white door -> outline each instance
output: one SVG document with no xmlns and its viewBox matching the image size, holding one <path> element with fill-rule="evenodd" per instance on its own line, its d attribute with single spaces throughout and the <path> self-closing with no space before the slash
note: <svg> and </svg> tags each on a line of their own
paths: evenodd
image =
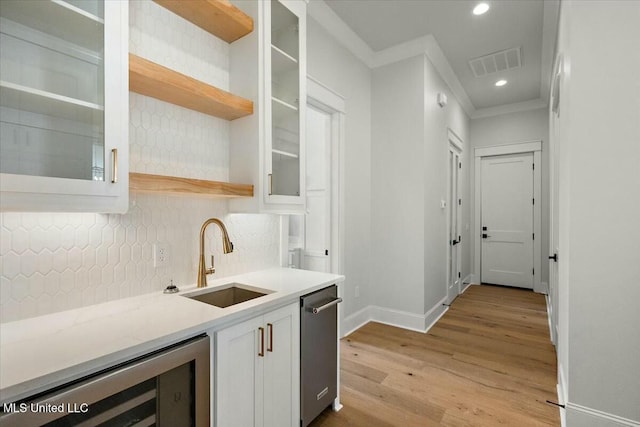
<svg viewBox="0 0 640 427">
<path fill-rule="evenodd" d="M 460 163 L 460 154 L 456 148 L 450 145 L 449 149 L 448 166 L 449 175 L 448 178 L 448 221 L 449 225 L 448 242 L 449 246 L 448 257 L 447 304 L 450 304 L 457 296 L 461 287 L 460 243 L 461 239 L 461 234 L 459 226 L 460 219 L 459 215 L 460 211 L 459 179 Z"/>
<path fill-rule="evenodd" d="M 534 196 L 533 153 L 488 157 L 483 157 L 481 164 L 481 223 L 482 227 L 481 264 L 481 282 L 485 283 L 512 286 L 533 289 L 534 276 L 533 235 L 533 210 Z"/>
<path fill-rule="evenodd" d="M 306 117 L 307 123 L 306 129 L 307 133 L 306 141 L 307 145 L 306 168 L 306 199 L 307 209 L 305 219 L 305 228 L 304 233 L 305 241 L 302 264 L 302 268 L 309 270 L 325 272 L 330 272 L 330 260 L 329 256 L 330 238 L 330 160 L 331 134 L 331 115 L 308 104 Z"/>
</svg>

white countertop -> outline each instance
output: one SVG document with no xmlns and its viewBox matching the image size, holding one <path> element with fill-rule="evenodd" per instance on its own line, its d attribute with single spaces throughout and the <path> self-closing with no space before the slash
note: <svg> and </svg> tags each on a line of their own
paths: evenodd
<svg viewBox="0 0 640 427">
<path fill-rule="evenodd" d="M 13 322 L 0 324 L 0 403 L 11 402 L 85 376 L 114 365 L 201 333 L 208 329 L 219 327 L 280 305 L 295 301 L 301 296 L 343 280 L 345 276 L 284 268 L 276 268 L 209 281 L 208 289 L 215 288 L 233 282 L 237 282 L 273 291 L 268 295 L 225 308 L 220 308 L 180 296 L 195 291 L 202 291 L 192 286 L 176 294 L 153 293 Z"/>
</svg>

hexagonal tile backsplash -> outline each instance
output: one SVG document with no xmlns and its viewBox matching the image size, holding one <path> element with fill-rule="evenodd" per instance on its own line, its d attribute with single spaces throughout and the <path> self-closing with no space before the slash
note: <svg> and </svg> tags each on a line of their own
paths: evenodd
<svg viewBox="0 0 640 427">
<path fill-rule="evenodd" d="M 6 322 L 159 290 L 171 280 L 178 286 L 195 283 L 198 263 L 198 241 L 200 226 L 209 217 L 220 217 L 226 224 L 235 248 L 232 254 L 222 255 L 220 231 L 212 225 L 207 232 L 207 261 L 211 253 L 216 255 L 216 278 L 279 265 L 279 216 L 229 214 L 227 201 L 191 197 L 147 195 L 131 193 L 129 211 L 126 215 L 82 213 L 1 213 L 0 218 L 0 322 Z M 146 97 L 130 93 L 130 166 L 132 171 L 217 180 L 228 180 L 229 125 L 226 121 Z M 229 45 L 149 0 L 130 1 L 130 51 L 144 57 L 224 89 L 228 88 Z M 154 268 L 154 243 L 168 248 L 169 260 L 165 266 Z"/>
</svg>

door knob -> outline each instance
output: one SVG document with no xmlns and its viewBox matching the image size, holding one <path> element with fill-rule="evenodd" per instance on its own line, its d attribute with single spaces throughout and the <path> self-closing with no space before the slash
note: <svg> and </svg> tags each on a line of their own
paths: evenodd
<svg viewBox="0 0 640 427">
<path fill-rule="evenodd" d="M 558 262 L 558 259 L 557 254 L 553 253 L 555 254 L 552 256 L 547 257 L 550 258 L 548 259 L 555 261 L 553 262 Z"/>
<path fill-rule="evenodd" d="M 491 237 L 491 236 L 485 233 L 483 233 L 482 236 L 482 238 L 486 239 L 487 238 Z"/>
</svg>

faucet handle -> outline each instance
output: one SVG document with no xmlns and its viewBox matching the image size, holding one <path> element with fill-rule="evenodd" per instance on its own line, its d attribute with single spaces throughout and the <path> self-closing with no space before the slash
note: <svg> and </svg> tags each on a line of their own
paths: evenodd
<svg viewBox="0 0 640 427">
<path fill-rule="evenodd" d="M 214 255 L 211 255 L 211 267 L 207 269 L 206 270 L 206 274 L 214 274 L 215 272 Z"/>
</svg>

